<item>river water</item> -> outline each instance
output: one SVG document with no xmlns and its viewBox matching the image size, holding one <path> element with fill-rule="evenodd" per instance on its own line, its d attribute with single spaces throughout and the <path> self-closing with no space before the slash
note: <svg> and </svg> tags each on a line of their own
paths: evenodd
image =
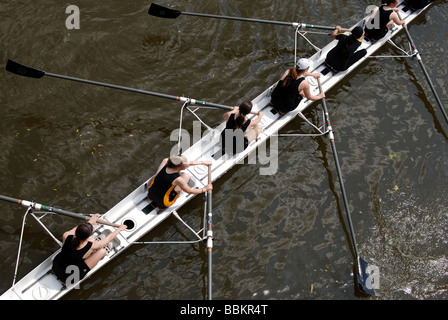
<svg viewBox="0 0 448 320">
<path fill-rule="evenodd" d="M 365 297 L 355 288 L 353 272 L 354 257 L 333 157 L 329 141 L 320 137 L 279 137 L 278 172 L 274 175 L 260 176 L 261 164 L 236 166 L 214 183 L 213 204 L 215 238 L 213 256 L 213 295 L 215 299 L 299 300 L 308 299 L 364 300 L 369 299 L 448 299 L 448 191 L 448 126 L 440 112 L 416 60 L 404 58 L 368 59 L 356 72 L 326 94 L 360 256 L 379 269 L 379 297 Z M 277 79 L 294 62 L 294 30 L 289 27 L 182 16 L 175 20 L 165 20 L 147 15 L 150 1 L 74 1 L 80 11 L 80 29 L 66 28 L 67 3 L 53 0 L 35 2 L 3 0 L 0 4 L 0 57 L 2 65 L 9 59 L 49 72 L 234 106 L 246 98 L 254 98 Z M 75 212 L 104 213 L 153 174 L 161 160 L 168 155 L 176 142 L 170 140 L 170 133 L 179 127 L 180 102 L 46 77 L 38 80 L 16 76 L 0 70 L 2 117 L 0 136 L 0 194 L 39 202 Z M 82 289 L 72 291 L 63 299 L 132 299 L 143 300 L 182 299 L 201 300 L 206 298 L 207 257 L 203 245 L 134 245 L 84 283 Z M 372 1 L 277 0 L 191 1 L 159 2 L 182 11 L 350 27 L 362 18 L 366 8 Z M 433 82 L 446 108 L 448 104 L 448 0 L 436 2 L 409 26 Z M 24 208 L 3 201 L 0 205 L 0 292 L 6 291 L 12 282 Z M 26 224 L 18 278 L 23 276 L 59 247 L 30 216 Z M 191 237 L 185 228 L 170 218 L 142 240 L 184 240 Z M 197 229 L 202 223 L 202 198 L 196 197 L 178 212 L 185 221 Z M 57 237 L 77 223 L 69 218 L 51 215 L 44 221 Z M 295 119 L 279 133 L 306 133 L 312 130 L 301 119 Z M 207 110 L 199 113 L 209 126 L 217 126 L 222 120 L 222 110 Z M 298 49 L 299 56 L 311 56 L 315 50 L 301 38 Z M 309 35 L 310 40 L 320 48 L 331 40 L 328 35 Z M 322 104 L 317 103 L 307 111 L 306 117 L 318 121 Z M 387 44 L 377 54 L 402 55 L 397 49 Z M 409 48 L 403 32 L 394 39 L 399 46 Z M 192 131 L 192 117 L 187 115 L 184 126 Z"/>
</svg>

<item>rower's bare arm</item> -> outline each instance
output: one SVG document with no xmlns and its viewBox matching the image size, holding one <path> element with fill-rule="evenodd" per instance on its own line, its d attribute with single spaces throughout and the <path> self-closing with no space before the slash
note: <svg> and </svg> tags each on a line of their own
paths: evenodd
<svg viewBox="0 0 448 320">
<path fill-rule="evenodd" d="M 337 33 L 338 35 L 341 31 L 341 27 L 338 25 L 337 25 L 331 35 L 332 40 L 333 39 L 336 39 Z"/>
<path fill-rule="evenodd" d="M 304 85 L 303 91 L 304 95 L 308 100 L 312 100 L 313 101 L 321 99 L 325 97 L 325 93 L 322 93 L 316 96 L 312 95 L 310 88 L 309 82 Z M 304 80 L 303 82 L 305 82 Z"/>
<path fill-rule="evenodd" d="M 202 188 L 191 188 L 184 180 L 180 179 L 176 179 L 173 183 L 175 185 L 183 189 L 181 190 L 190 194 L 200 194 L 208 191 L 213 189 L 212 183 Z"/>
<path fill-rule="evenodd" d="M 67 237 L 71 235 L 75 236 L 75 232 L 77 228 L 77 226 L 68 231 L 63 234 L 62 239 L 63 241 L 62 242 L 64 243 Z"/>
<path fill-rule="evenodd" d="M 75 226 L 75 227 L 68 231 L 63 234 L 62 238 L 64 243 L 66 239 L 69 235 L 71 235 L 75 236 L 76 228 L 77 230 L 78 226 Z M 100 216 L 99 214 L 96 214 L 91 217 L 90 218 L 87 222 L 93 225 L 97 224 L 97 220 L 98 220 Z"/>
<path fill-rule="evenodd" d="M 96 241 L 93 242 L 91 250 L 97 250 L 105 246 L 116 237 L 119 233 L 127 228 L 127 226 L 125 225 L 119 225 L 121 226 L 109 234 L 103 239 Z"/>
<path fill-rule="evenodd" d="M 394 12 L 393 14 L 392 12 L 392 17 L 391 17 L 393 21 L 396 25 L 404 25 L 405 23 L 405 21 L 400 19 L 398 15 L 396 15 L 398 14 Z"/>
<path fill-rule="evenodd" d="M 250 124 L 250 128 L 251 127 L 258 125 L 261 120 L 263 116 L 264 115 L 262 111 L 259 111 L 257 115 L 257 118 L 256 119 L 252 119 Z"/>
<path fill-rule="evenodd" d="M 168 162 L 169 159 L 168 158 L 164 158 L 160 164 L 157 170 L 155 175 L 157 175 L 161 170 Z"/>
<path fill-rule="evenodd" d="M 238 106 L 234 106 L 231 111 L 229 111 L 223 114 L 224 121 L 225 120 L 227 121 L 229 118 L 231 114 L 233 114 L 238 113 L 236 112 L 240 109 L 239 108 Z"/>
<path fill-rule="evenodd" d="M 203 160 L 199 161 L 189 161 L 188 164 L 189 166 L 194 165 L 204 165 L 208 166 L 212 165 L 212 162 L 209 160 Z"/>
<path fill-rule="evenodd" d="M 280 80 L 282 81 L 285 80 L 285 79 L 289 73 L 291 71 L 289 69 L 285 71 Z"/>
</svg>

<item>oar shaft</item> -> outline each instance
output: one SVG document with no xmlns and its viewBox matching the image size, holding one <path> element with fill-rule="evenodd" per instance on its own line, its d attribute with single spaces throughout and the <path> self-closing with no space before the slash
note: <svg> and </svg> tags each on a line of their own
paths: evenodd
<svg viewBox="0 0 448 320">
<path fill-rule="evenodd" d="M 221 19 L 238 21 L 251 22 L 259 23 L 276 25 L 297 27 L 304 28 L 308 28 L 322 30 L 333 30 L 337 27 L 333 26 L 326 26 L 294 22 L 287 22 L 281 21 L 269 20 L 250 18 L 235 17 L 229 16 L 225 16 L 208 14 L 196 13 L 186 12 L 182 12 L 182 14 L 192 16 Z M 346 28 L 340 30 L 344 32 L 346 31 L 350 31 L 350 29 L 344 29 Z"/>
<path fill-rule="evenodd" d="M 349 231 L 356 259 L 356 264 L 358 284 L 361 290 L 368 294 L 375 295 L 374 291 L 371 287 L 369 288 L 366 283 L 367 283 L 366 273 L 367 263 L 360 258 L 357 246 L 357 244 L 350 212 L 349 206 L 343 181 L 342 174 L 340 166 L 335 143 L 334 139 L 334 135 L 330 120 L 325 98 L 323 98 L 322 101 L 325 116 L 325 120 L 334 157 L 335 163 L 336 168 L 339 181 L 344 204 L 346 210 L 346 214 L 349 227 Z M 321 93 L 323 92 L 321 84 L 318 78 L 318 85 Z"/>
<path fill-rule="evenodd" d="M 229 20 L 250 22 L 259 23 L 278 25 L 285 26 L 291 26 L 295 28 L 299 27 L 302 28 L 312 28 L 326 30 L 334 30 L 336 27 L 326 26 L 322 26 L 310 24 L 294 22 L 289 22 L 270 20 L 259 19 L 251 18 L 247 18 L 231 16 L 226 16 L 210 14 L 197 13 L 189 12 L 185 12 L 178 10 L 161 6 L 157 4 L 153 3 L 150 6 L 148 13 L 151 15 L 163 18 L 175 19 L 181 15 L 185 15 L 192 16 L 208 18 L 223 19 Z M 349 29 L 344 29 L 344 31 L 349 31 Z"/>
<path fill-rule="evenodd" d="M 154 96 L 178 101 L 187 102 L 194 105 L 205 106 L 221 109 L 227 110 L 231 110 L 233 107 L 220 104 L 212 103 L 185 97 L 175 96 L 161 93 L 138 89 L 123 86 L 101 82 L 57 74 L 34 69 L 17 63 L 9 59 L 5 70 L 7 70 L 21 76 L 36 78 L 42 78 L 43 76 L 47 76 L 66 80 L 89 84 L 104 87 L 126 91 L 136 93 Z"/>
<path fill-rule="evenodd" d="M 213 241 L 212 218 L 212 190 L 208 191 L 207 199 L 208 203 L 207 204 L 208 208 L 207 223 L 207 245 L 208 265 L 208 300 L 212 300 L 212 261 Z M 209 164 L 208 169 L 208 184 L 211 184 L 212 179 L 211 178 L 211 167 Z"/>
<path fill-rule="evenodd" d="M 186 12 L 182 12 L 183 15 L 196 16 L 198 17 L 213 18 L 230 20 L 239 21 L 252 22 L 269 24 L 273 24 L 287 26 L 294 26 L 294 27 L 298 25 L 298 23 L 289 22 L 275 21 L 259 19 L 247 18 L 237 17 L 208 14 L 196 13 Z"/>
<path fill-rule="evenodd" d="M 447 123 L 448 123 L 448 116 L 439 97 L 431 80 L 428 74 L 420 56 L 420 54 L 417 54 L 418 61 L 421 68 L 423 72 L 432 91 L 438 105 Z"/>
<path fill-rule="evenodd" d="M 334 157 L 335 163 L 336 168 L 339 181 L 344 204 L 346 210 L 346 214 L 349 226 L 349 231 L 352 239 L 352 243 L 355 253 L 357 261 L 359 261 L 359 256 L 356 239 L 355 235 L 348 202 L 347 198 L 341 170 L 334 138 L 334 135 L 330 120 L 325 98 L 323 98 L 322 101 L 327 128 L 332 149 Z M 321 84 L 320 79 L 318 79 L 318 84 L 320 92 L 323 93 L 323 90 Z M 357 271 L 361 272 L 360 270 Z"/>
<path fill-rule="evenodd" d="M 84 79 L 56 74 L 50 73 L 46 73 L 47 76 L 84 83 L 99 86 L 115 89 L 136 93 L 164 98 L 183 102 L 187 102 L 187 101 L 191 104 L 195 105 L 199 105 L 213 107 L 221 109 L 230 110 L 232 109 L 232 107 L 214 103 L 207 102 L 190 98 L 171 95 L 155 92 L 133 88 L 101 82 Z"/>
<path fill-rule="evenodd" d="M 403 28 L 410 44 L 414 54 L 417 58 L 418 62 L 427 81 L 435 98 L 438 105 L 447 123 L 448 123 L 448 116 L 438 95 L 426 69 L 423 63 L 422 57 L 418 51 L 414 41 L 413 40 L 407 27 L 406 24 L 402 26 L 404 27 Z M 400 15 L 397 11 L 397 14 L 400 20 L 402 20 Z"/>
<path fill-rule="evenodd" d="M 56 208 L 25 200 L 18 199 L 9 197 L 2 195 L 0 195 L 0 200 L 2 200 L 21 205 L 25 207 L 30 207 L 38 211 L 52 212 L 66 216 L 81 220 L 88 221 L 91 217 L 87 215 L 84 215 Z M 118 228 L 120 226 L 100 219 L 96 222 L 98 223 Z"/>
<path fill-rule="evenodd" d="M 149 95 L 165 98 L 184 101 L 179 97 L 158 93 L 127 87 L 101 82 L 90 80 L 78 78 L 70 76 L 61 75 L 47 72 L 44 72 L 46 76 L 58 78 L 77 82 L 89 84 L 99 86 L 115 89 L 131 92 Z"/>
<path fill-rule="evenodd" d="M 310 28 L 324 30 L 332 30 L 336 29 L 336 27 L 330 26 L 324 26 L 309 24 L 301 23 L 301 28 Z M 349 32 L 352 30 L 345 28 L 341 28 L 340 30 L 343 32 Z"/>
</svg>

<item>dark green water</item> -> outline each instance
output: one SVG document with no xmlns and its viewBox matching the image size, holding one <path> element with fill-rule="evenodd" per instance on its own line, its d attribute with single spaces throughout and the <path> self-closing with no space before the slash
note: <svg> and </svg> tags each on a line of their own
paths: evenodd
<svg viewBox="0 0 448 320">
<path fill-rule="evenodd" d="M 438 108 L 416 60 L 396 59 L 370 59 L 326 95 L 361 257 L 380 269 L 380 298 L 366 298 L 354 289 L 353 255 L 332 153 L 328 139 L 279 137 L 279 170 L 275 176 L 260 176 L 260 165 L 238 165 L 214 184 L 213 202 L 215 235 L 213 277 L 214 299 L 274 299 L 291 300 L 314 299 L 448 299 L 447 190 L 448 127 Z M 22 1 L 1 1 L 0 6 L 0 57 L 2 66 L 9 59 L 50 72 L 230 105 L 255 97 L 277 79 L 294 61 L 294 30 L 286 27 L 181 16 L 175 20 L 161 20 L 147 14 L 150 1 L 75 1 L 81 12 L 80 30 L 67 30 L 66 2 L 44 0 L 37 3 Z M 45 77 L 39 80 L 18 77 L 2 69 L 0 73 L 2 114 L 0 137 L 0 194 L 31 200 L 76 212 L 104 213 L 148 178 L 175 145 L 169 134 L 178 127 L 181 104 L 177 102 Z M 82 290 L 74 290 L 63 299 L 184 299 L 201 300 L 206 297 L 207 259 L 204 246 L 178 245 L 133 246 L 83 284 Z M 159 2 L 184 11 L 318 24 L 351 26 L 360 20 L 370 1 L 179 1 L 171 3 Z M 438 93 L 447 107 L 448 49 L 448 3 L 440 0 L 415 20 L 409 27 Z M 5 202 L 0 204 L 0 291 L 5 291 L 11 286 L 24 209 Z M 57 246 L 30 217 L 27 221 L 19 273 L 19 279 L 56 250 Z M 169 219 L 143 240 L 183 240 L 190 234 L 173 219 Z M 197 229 L 202 223 L 202 199 L 197 197 L 179 211 L 184 220 Z M 44 220 L 57 237 L 77 223 L 67 218 L 55 216 Z M 300 119 L 294 119 L 281 133 L 309 132 L 310 128 Z M 208 124 L 214 126 L 221 122 L 222 111 L 210 110 L 200 112 Z M 299 56 L 310 56 L 316 51 L 304 41 L 299 40 Z M 309 38 L 320 48 L 331 40 L 328 36 L 313 35 Z M 321 105 L 316 103 L 305 115 L 319 120 Z M 401 55 L 398 50 L 387 44 L 376 54 Z M 394 40 L 400 47 L 409 47 L 405 36 L 402 32 Z M 195 120 L 190 115 L 184 123 Z"/>
</svg>

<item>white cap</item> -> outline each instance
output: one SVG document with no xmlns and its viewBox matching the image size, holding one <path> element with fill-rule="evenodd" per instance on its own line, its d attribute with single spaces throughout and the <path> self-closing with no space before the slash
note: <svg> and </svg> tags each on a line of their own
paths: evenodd
<svg viewBox="0 0 448 320">
<path fill-rule="evenodd" d="M 172 164 L 174 164 L 176 166 L 180 166 L 180 165 L 188 163 L 188 161 L 186 157 L 182 155 L 172 155 L 174 156 L 170 156 L 170 158 L 169 158 Z"/>
<path fill-rule="evenodd" d="M 299 70 L 304 70 L 311 66 L 311 62 L 310 60 L 305 58 L 302 58 L 297 61 L 297 66 Z"/>
</svg>

